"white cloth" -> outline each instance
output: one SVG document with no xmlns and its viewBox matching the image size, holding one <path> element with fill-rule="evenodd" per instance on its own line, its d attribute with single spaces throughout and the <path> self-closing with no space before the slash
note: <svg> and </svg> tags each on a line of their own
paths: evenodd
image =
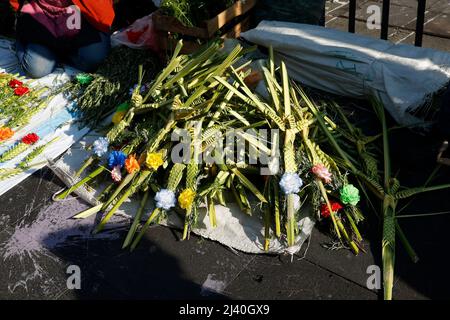
<svg viewBox="0 0 450 320">
<path fill-rule="evenodd" d="M 306 85 L 335 94 L 358 98 L 373 96 L 379 97 L 392 117 L 401 124 L 411 124 L 420 121 L 410 114 L 430 99 L 432 94 L 446 86 L 450 79 L 450 53 L 427 48 L 420 48 L 403 44 L 396 45 L 387 41 L 312 25 L 273 21 L 262 21 L 256 28 L 240 34 L 244 39 L 262 46 L 274 48 L 277 60 L 283 60 L 286 64 L 292 78 Z"/>
</svg>

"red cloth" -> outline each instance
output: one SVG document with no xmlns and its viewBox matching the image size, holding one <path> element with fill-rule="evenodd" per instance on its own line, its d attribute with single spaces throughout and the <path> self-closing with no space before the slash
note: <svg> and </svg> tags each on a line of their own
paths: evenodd
<svg viewBox="0 0 450 320">
<path fill-rule="evenodd" d="M 108 32 L 113 22 L 115 16 L 114 11 L 113 4 L 113 0 L 72 0 L 73 3 L 79 7 L 82 14 L 96 29 L 104 32 Z M 17 10 L 19 5 L 18 0 L 9 0 L 13 8 Z"/>
</svg>

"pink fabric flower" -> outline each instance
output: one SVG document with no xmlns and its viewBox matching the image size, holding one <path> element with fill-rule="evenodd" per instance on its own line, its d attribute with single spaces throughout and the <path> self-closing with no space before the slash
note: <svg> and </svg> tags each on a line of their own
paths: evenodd
<svg viewBox="0 0 450 320">
<path fill-rule="evenodd" d="M 120 182 L 122 180 L 121 167 L 118 165 L 112 169 L 111 174 L 112 180 L 116 182 Z"/>
<path fill-rule="evenodd" d="M 329 171 L 325 166 L 321 164 L 316 164 L 318 165 L 313 166 L 311 171 L 316 175 L 316 177 L 320 179 L 324 182 L 328 184 L 329 183 L 331 183 L 332 179 L 332 175 Z"/>
</svg>

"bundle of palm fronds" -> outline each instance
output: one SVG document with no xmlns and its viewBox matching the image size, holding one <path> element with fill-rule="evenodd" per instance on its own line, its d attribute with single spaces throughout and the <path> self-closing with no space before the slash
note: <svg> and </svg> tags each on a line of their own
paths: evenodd
<svg viewBox="0 0 450 320">
<path fill-rule="evenodd" d="M 124 46 L 120 46 L 112 49 L 111 53 L 94 74 L 80 74 L 74 77 L 73 81 L 66 84 L 63 89 L 70 99 L 76 102 L 74 106 L 74 111 L 80 114 L 79 121 L 84 125 L 88 125 L 93 127 L 97 124 L 120 104 L 130 99 L 130 93 L 136 84 L 137 65 L 143 65 L 146 71 L 143 77 L 143 84 L 149 82 L 160 69 L 160 60 L 153 52 L 146 50 L 138 50 L 129 48 Z"/>
<path fill-rule="evenodd" d="M 58 197 L 62 199 L 84 184 L 109 175 L 113 181 L 100 193 L 101 204 L 77 216 L 84 217 L 101 211 L 105 214 L 96 231 L 101 230 L 125 200 L 141 191 L 144 195 L 141 206 L 124 244 L 134 248 L 150 223 L 163 214 L 167 214 L 176 207 L 185 213 L 184 239 L 188 237 L 190 231 L 196 223 L 198 207 L 206 203 L 212 227 L 220 223 L 215 214 L 215 204 L 226 204 L 224 193 L 229 193 L 244 212 L 251 214 L 262 214 L 265 224 L 265 249 L 268 250 L 273 236 L 286 240 L 288 246 L 293 246 L 299 230 L 298 225 L 301 207 L 310 202 L 318 218 L 329 218 L 335 236 L 357 254 L 362 239 L 356 224 L 364 218 L 358 208 L 359 192 L 350 182 L 345 169 L 321 148 L 318 142 L 323 139 L 315 114 L 315 106 L 302 89 L 290 80 L 284 65 L 277 69 L 271 57 L 262 72 L 271 96 L 270 101 L 265 101 L 252 91 L 247 84 L 250 62 L 237 63 L 247 50 L 238 45 L 228 54 L 219 49 L 218 42 L 191 56 L 179 55 L 182 45 L 181 40 L 168 64 L 143 94 L 138 89 L 142 82 L 143 67 L 139 73 L 139 82 L 128 105 L 117 111 L 115 124 L 108 133 L 93 144 L 93 154 L 79 171 L 78 176 L 88 167 L 93 168 L 84 178 Z M 155 192 L 156 208 L 149 216 L 139 234 L 135 237 L 149 194 Z M 221 147 L 230 136 L 250 147 L 235 156 L 236 146 Z M 181 143 L 171 140 L 174 134 L 184 135 L 184 152 L 181 158 L 174 157 Z M 263 210 L 256 210 L 248 195 L 253 197 Z M 323 116 L 322 121 L 332 128 L 335 124 L 328 118 Z M 109 152 L 108 159 L 103 158 Z"/>
<path fill-rule="evenodd" d="M 360 251 L 362 237 L 356 225 L 364 218 L 357 205 L 360 199 L 359 191 L 352 183 L 357 183 L 366 194 L 368 189 L 384 201 L 384 234 L 383 251 L 387 299 L 392 288 L 393 248 L 396 228 L 400 231 L 395 219 L 395 206 L 397 201 L 418 192 L 428 191 L 449 186 L 406 190 L 401 190 L 397 180 L 390 176 L 389 163 L 385 159 L 384 182 L 381 182 L 377 159 L 370 144 L 383 136 L 385 157 L 389 158 L 386 127 L 381 106 L 376 108 L 383 125 L 383 134 L 373 137 L 366 137 L 332 104 L 316 104 L 301 87 L 289 79 L 285 65 L 275 66 L 272 51 L 267 62 L 260 72 L 267 88 L 268 98 L 264 99 L 250 89 L 251 62 L 242 58 L 248 50 L 238 45 L 228 53 L 220 49 L 220 43 L 215 42 L 191 56 L 179 55 L 183 45 L 180 41 L 167 65 L 145 89 L 141 91 L 144 68 L 139 68 L 138 85 L 133 91 L 130 101 L 118 108 L 113 118 L 114 124 L 105 136 L 95 141 L 92 146 L 92 155 L 78 171 L 77 176 L 85 176 L 58 197 L 62 199 L 81 186 L 106 179 L 110 181 L 100 193 L 98 205 L 78 214 L 79 219 L 100 212 L 104 215 L 95 231 L 99 232 L 128 198 L 142 194 L 141 203 L 123 246 L 134 249 L 150 224 L 155 222 L 162 216 L 181 212 L 185 219 L 183 240 L 197 224 L 198 208 L 202 205 L 207 206 L 211 227 L 220 224 L 220 217 L 216 217 L 215 204 L 227 205 L 228 194 L 244 213 L 259 215 L 265 224 L 265 249 L 269 250 L 271 238 L 277 237 L 290 246 L 294 245 L 299 231 L 300 213 L 310 207 L 315 218 L 330 223 L 332 236 L 356 253 Z M 154 209 L 141 226 L 141 221 L 145 216 L 144 209 L 154 193 Z M 399 231 L 400 238 L 407 245 L 406 239 Z M 338 126 L 334 120 L 338 120 L 343 126 Z"/>
</svg>

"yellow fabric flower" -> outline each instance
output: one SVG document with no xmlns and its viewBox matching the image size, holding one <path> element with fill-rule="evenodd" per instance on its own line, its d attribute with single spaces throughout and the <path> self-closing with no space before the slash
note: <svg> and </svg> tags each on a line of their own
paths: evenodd
<svg viewBox="0 0 450 320">
<path fill-rule="evenodd" d="M 116 112 L 115 112 L 112 118 L 112 123 L 116 125 L 123 119 L 126 113 L 127 112 L 122 111 L 118 111 Z"/>
<path fill-rule="evenodd" d="M 162 153 L 147 153 L 147 155 L 145 161 L 147 167 L 157 170 L 164 162 Z"/>
<path fill-rule="evenodd" d="M 179 195 L 178 200 L 179 204 L 181 208 L 186 209 L 191 206 L 194 200 L 196 194 L 193 190 L 189 189 L 186 189 Z"/>
<path fill-rule="evenodd" d="M 127 171 L 129 174 L 133 174 L 135 172 L 140 170 L 140 166 L 134 155 L 129 155 L 129 156 L 125 161 L 125 167 Z"/>
</svg>

